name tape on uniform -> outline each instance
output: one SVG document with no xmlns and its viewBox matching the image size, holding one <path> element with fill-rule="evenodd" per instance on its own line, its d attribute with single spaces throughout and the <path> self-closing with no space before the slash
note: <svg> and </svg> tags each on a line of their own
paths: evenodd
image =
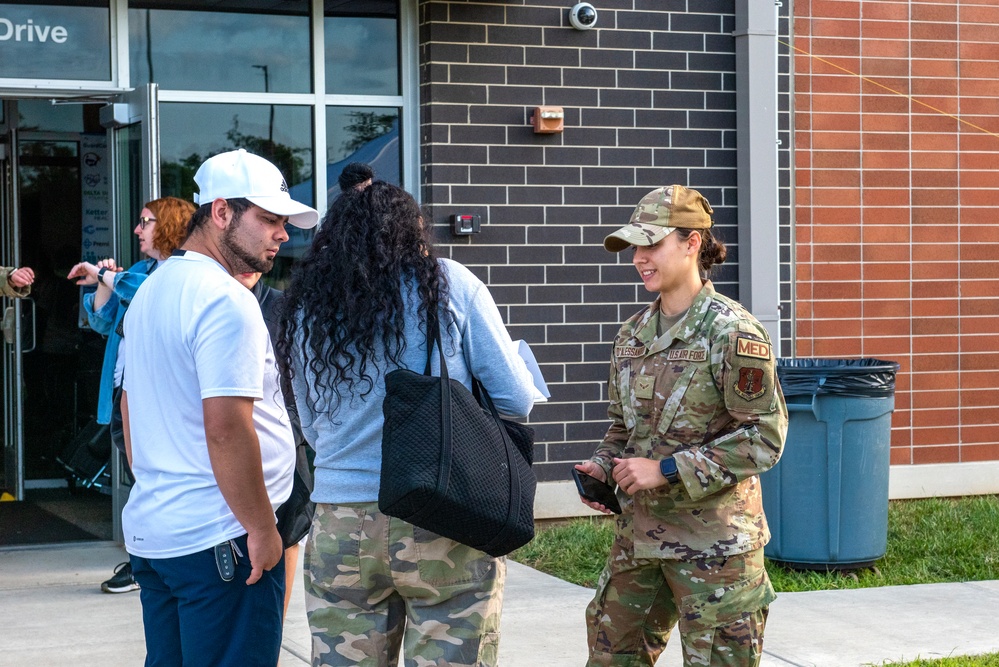
<svg viewBox="0 0 999 667">
<path fill-rule="evenodd" d="M 771 360 L 771 348 L 770 344 L 749 338 L 739 337 L 737 340 L 737 348 L 736 355 L 741 356 L 755 358 L 765 360 Z"/>
<path fill-rule="evenodd" d="M 635 358 L 645 356 L 647 348 L 644 346 L 632 347 L 634 346 L 615 346 L 615 357 Z"/>
</svg>

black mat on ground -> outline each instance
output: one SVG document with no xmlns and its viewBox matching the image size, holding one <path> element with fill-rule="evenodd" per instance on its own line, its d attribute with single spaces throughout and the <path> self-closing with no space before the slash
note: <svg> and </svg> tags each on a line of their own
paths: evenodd
<svg viewBox="0 0 999 667">
<path fill-rule="evenodd" d="M 0 502 L 0 546 L 53 543 L 70 541 L 97 540 L 101 538 L 50 512 L 29 501 L 20 502 Z"/>
</svg>

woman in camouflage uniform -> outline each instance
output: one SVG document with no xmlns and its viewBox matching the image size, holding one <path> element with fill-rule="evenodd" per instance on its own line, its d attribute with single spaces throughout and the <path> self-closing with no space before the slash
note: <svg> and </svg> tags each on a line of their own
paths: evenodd
<svg viewBox="0 0 999 667">
<path fill-rule="evenodd" d="M 742 305 L 716 292 L 705 276 L 726 256 L 725 246 L 710 233 L 712 208 L 701 194 L 676 184 L 654 190 L 642 199 L 628 224 L 604 239 L 605 248 L 615 253 L 633 247 L 633 261 L 648 291 L 659 293 L 655 301 L 624 323 L 615 339 L 608 390 L 612 425 L 591 459 L 576 466 L 580 472 L 616 482 L 623 511 L 617 521 L 615 541 L 587 613 L 590 666 L 651 666 L 664 649 L 674 623 L 679 625 L 685 665 L 759 665 L 767 608 L 775 596 L 763 564 L 763 548 L 770 537 L 763 511 L 759 475 L 779 460 L 787 429 L 787 409 L 776 377 L 774 353 L 766 330 Z M 605 506 L 584 500 L 585 504 L 605 513 Z"/>
</svg>

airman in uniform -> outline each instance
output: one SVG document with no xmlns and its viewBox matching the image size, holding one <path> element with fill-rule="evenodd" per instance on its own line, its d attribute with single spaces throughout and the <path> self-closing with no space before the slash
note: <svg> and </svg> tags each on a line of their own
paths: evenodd
<svg viewBox="0 0 999 667">
<path fill-rule="evenodd" d="M 579 471 L 617 484 L 622 511 L 618 518 L 614 544 L 587 612 L 589 667 L 652 666 L 665 647 L 673 626 L 678 623 L 685 665 L 759 665 L 768 606 L 776 597 L 763 564 L 763 548 L 770 536 L 763 510 L 759 476 L 779 460 L 787 430 L 787 408 L 776 377 L 774 352 L 766 329 L 739 303 L 716 292 L 706 277 L 713 265 L 725 261 L 725 246 L 711 235 L 712 208 L 701 194 L 677 184 L 652 191 L 641 200 L 628 225 L 605 238 L 605 248 L 613 252 L 634 248 L 634 263 L 648 291 L 659 293 L 655 301 L 625 322 L 615 338 L 608 391 L 611 426 L 591 459 L 576 466 Z M 602 504 L 582 500 L 597 510 L 608 511 Z"/>
</svg>

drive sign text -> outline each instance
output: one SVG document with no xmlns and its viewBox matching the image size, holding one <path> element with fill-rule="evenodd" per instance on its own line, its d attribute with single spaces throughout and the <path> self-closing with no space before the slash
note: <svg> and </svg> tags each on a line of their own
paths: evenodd
<svg viewBox="0 0 999 667">
<path fill-rule="evenodd" d="M 25 24 L 15 24 L 8 19 L 0 17 L 0 41 L 35 42 L 45 42 L 49 41 L 61 44 L 67 42 L 68 32 L 64 26 L 35 25 L 30 18 Z"/>
</svg>

